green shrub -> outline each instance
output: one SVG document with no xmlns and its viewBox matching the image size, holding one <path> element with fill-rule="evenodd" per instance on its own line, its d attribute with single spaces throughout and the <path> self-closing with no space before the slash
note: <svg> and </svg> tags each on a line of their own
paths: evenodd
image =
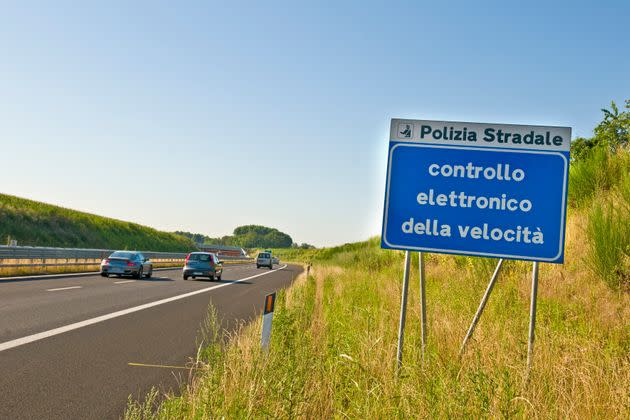
<svg viewBox="0 0 630 420">
<path fill-rule="evenodd" d="M 588 158 L 594 149 L 602 146 L 600 141 L 596 138 L 586 138 L 581 137 L 574 139 L 571 143 L 571 150 L 570 152 L 572 161 L 580 161 Z"/>
</svg>

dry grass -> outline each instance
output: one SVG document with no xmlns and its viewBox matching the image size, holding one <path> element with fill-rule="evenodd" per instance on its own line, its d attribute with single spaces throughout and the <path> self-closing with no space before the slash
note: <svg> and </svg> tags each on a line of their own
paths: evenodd
<svg viewBox="0 0 630 420">
<path fill-rule="evenodd" d="M 488 281 L 493 261 L 431 254 L 428 259 L 427 307 L 429 332 L 426 359 L 423 364 L 420 348 L 419 299 L 417 260 L 413 264 L 403 370 L 398 378 L 395 374 L 396 337 L 401 293 L 402 253 L 379 250 L 376 241 L 347 247 L 315 264 L 309 279 L 303 277 L 286 292 L 280 292 L 269 355 L 259 352 L 259 322 L 243 328 L 223 351 L 217 349 L 181 396 L 170 396 L 156 408 L 155 400 L 131 404 L 126 417 L 193 418 L 362 418 L 447 417 L 588 418 L 630 418 L 630 295 L 609 288 L 584 264 L 588 253 L 583 213 L 569 214 L 565 265 L 541 265 L 534 367 L 528 383 L 524 383 L 526 358 L 531 264 L 508 260 L 463 359 L 458 358 L 460 344 Z"/>
</svg>

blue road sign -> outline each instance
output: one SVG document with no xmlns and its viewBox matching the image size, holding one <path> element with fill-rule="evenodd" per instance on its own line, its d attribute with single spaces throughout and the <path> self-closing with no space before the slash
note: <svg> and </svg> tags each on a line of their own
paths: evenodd
<svg viewBox="0 0 630 420">
<path fill-rule="evenodd" d="M 408 120 L 392 120 L 381 244 L 383 248 L 398 249 L 562 263 L 564 258 L 565 223 L 571 128 Z"/>
</svg>

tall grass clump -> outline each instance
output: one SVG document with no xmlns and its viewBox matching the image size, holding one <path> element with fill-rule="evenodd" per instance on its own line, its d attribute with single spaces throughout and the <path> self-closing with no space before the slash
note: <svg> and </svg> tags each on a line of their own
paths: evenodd
<svg viewBox="0 0 630 420">
<path fill-rule="evenodd" d="M 595 148 L 584 158 L 578 161 L 572 162 L 569 173 L 569 200 L 572 205 L 578 207 L 587 204 L 595 197 L 596 193 L 608 191 L 617 186 L 626 174 L 630 172 L 630 153 L 624 150 L 613 153 L 607 148 L 599 146 Z"/>
<path fill-rule="evenodd" d="M 627 289 L 630 281 L 630 152 L 627 148 L 619 147 L 613 150 L 605 142 L 583 153 L 579 160 L 572 162 L 570 170 L 569 198 L 574 209 L 585 209 L 586 221 L 584 228 L 586 232 L 585 239 L 588 246 L 588 252 L 584 259 L 585 264 L 589 266 L 594 274 L 612 289 Z"/>
<path fill-rule="evenodd" d="M 590 247 L 588 262 L 596 274 L 610 286 L 615 289 L 621 288 L 628 289 L 630 284 L 630 173 L 624 176 L 619 184 L 618 193 L 606 200 L 595 200 L 592 204 L 588 218 L 587 236 Z"/>
</svg>

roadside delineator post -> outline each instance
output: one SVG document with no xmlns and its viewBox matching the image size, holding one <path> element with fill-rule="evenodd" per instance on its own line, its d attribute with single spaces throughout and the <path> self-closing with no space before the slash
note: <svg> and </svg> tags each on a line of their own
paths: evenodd
<svg viewBox="0 0 630 420">
<path fill-rule="evenodd" d="M 265 297 L 264 305 L 263 318 L 262 330 L 261 335 L 261 348 L 266 352 L 268 351 L 270 340 L 272 325 L 273 315 L 275 304 L 276 292 L 269 294 Z"/>
</svg>

